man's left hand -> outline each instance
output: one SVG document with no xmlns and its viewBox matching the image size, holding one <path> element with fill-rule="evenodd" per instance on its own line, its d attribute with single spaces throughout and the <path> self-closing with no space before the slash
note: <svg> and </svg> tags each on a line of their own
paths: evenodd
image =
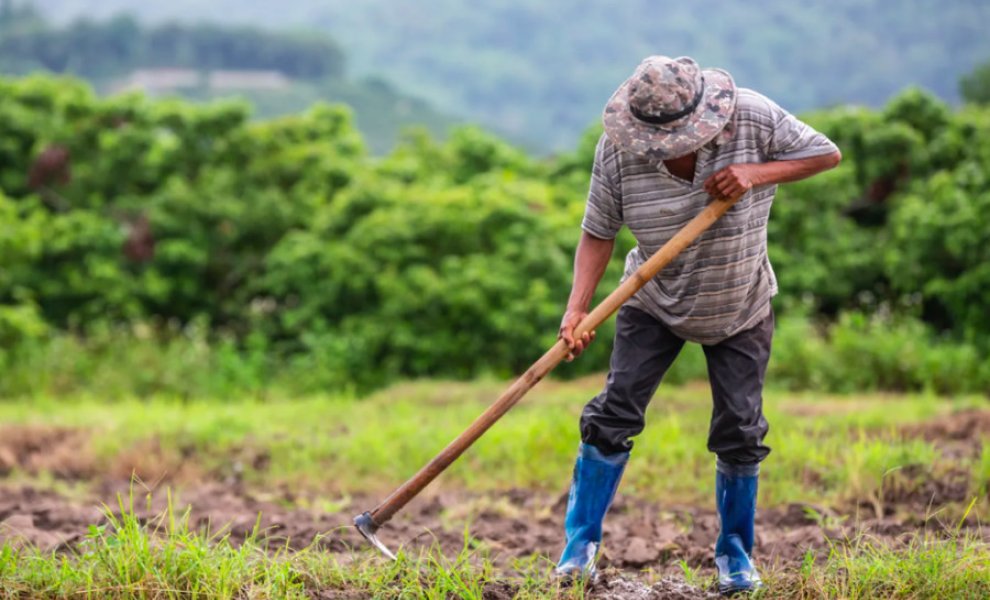
<svg viewBox="0 0 990 600">
<path fill-rule="evenodd" d="M 704 184 L 705 189 L 713 198 L 725 199 L 736 198 L 751 190 L 754 186 L 758 185 L 757 176 L 759 165 L 753 164 L 734 164 L 720 170 L 707 179 Z"/>
</svg>

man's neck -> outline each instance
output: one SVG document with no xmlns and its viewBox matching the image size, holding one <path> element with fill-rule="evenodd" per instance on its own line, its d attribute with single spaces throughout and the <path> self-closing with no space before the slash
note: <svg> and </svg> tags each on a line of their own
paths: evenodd
<svg viewBox="0 0 990 600">
<path fill-rule="evenodd" d="M 663 161 L 666 168 L 672 175 L 684 180 L 693 182 L 697 156 L 697 151 L 687 155 Z"/>
</svg>

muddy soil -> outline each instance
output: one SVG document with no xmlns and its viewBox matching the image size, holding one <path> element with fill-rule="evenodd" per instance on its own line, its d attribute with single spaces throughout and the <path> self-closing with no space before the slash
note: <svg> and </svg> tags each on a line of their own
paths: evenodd
<svg viewBox="0 0 990 600">
<path fill-rule="evenodd" d="M 94 471 L 78 432 L 51 429 L 23 430 L 5 428 L 0 439 L 0 475 L 12 470 L 27 473 L 46 471 L 64 479 L 95 482 L 83 496 L 71 498 L 27 484 L 0 483 L 0 541 L 34 545 L 46 551 L 69 551 L 82 541 L 89 525 L 106 521 L 100 505 L 117 506 L 117 494 L 127 495 L 131 484 L 116 473 Z M 462 551 L 465 526 L 477 547 L 487 550 L 496 564 L 511 573 L 513 559 L 539 556 L 550 565 L 560 552 L 566 496 L 517 489 L 486 495 L 457 491 L 428 492 L 408 505 L 379 535 L 391 547 L 415 551 L 435 545 L 452 556 Z M 713 569 L 712 549 L 718 530 L 718 517 L 711 506 L 679 506 L 622 496 L 620 492 L 607 519 L 602 564 L 607 576 L 593 588 L 593 598 L 703 598 L 708 592 L 685 585 L 681 563 L 707 574 Z M 937 519 L 910 518 L 902 515 L 924 515 L 933 503 L 967 501 L 968 472 L 934 474 L 921 471 L 906 473 L 902 481 L 915 483 L 888 490 L 882 510 L 872 511 L 853 506 L 838 511 L 825 507 L 796 504 L 759 510 L 755 556 L 764 569 L 794 569 L 809 552 L 824 556 L 832 542 L 868 533 L 872 539 L 897 545 L 924 530 L 935 535 L 951 535 Z M 192 527 L 228 534 L 236 544 L 253 534 L 260 515 L 260 537 L 270 543 L 300 548 L 313 545 L 346 561 L 372 551 L 351 525 L 352 516 L 375 506 L 380 497 L 354 498 L 332 504 L 313 499 L 298 499 L 286 490 L 250 490 L 237 482 L 204 478 L 181 485 L 173 497 L 177 508 L 189 507 Z M 990 433 L 990 412 L 970 414 L 962 413 L 904 430 L 904 434 L 932 440 L 949 452 L 973 452 Z M 135 489 L 134 511 L 151 524 L 165 507 L 164 483 L 159 490 Z M 485 594 L 492 599 L 513 597 L 512 583 L 493 582 Z M 990 543 L 990 527 L 984 532 L 975 521 L 964 526 Z M 298 508 L 308 504 L 319 509 Z"/>
<path fill-rule="evenodd" d="M 497 497 L 448 491 L 414 501 L 379 534 L 390 547 L 415 551 L 437 544 L 445 553 L 456 555 L 462 548 L 465 525 L 479 548 L 486 548 L 497 565 L 510 572 L 512 559 L 538 555 L 551 564 L 561 549 L 563 511 L 567 497 L 536 494 L 526 490 L 509 490 Z M 608 574 L 594 589 L 593 597 L 612 598 L 698 597 L 705 592 L 685 585 L 680 561 L 709 573 L 713 567 L 712 550 L 719 524 L 715 512 L 707 508 L 665 505 L 618 496 L 606 523 L 604 552 L 601 563 Z M 290 508 L 233 485 L 205 484 L 180 491 L 175 500 L 178 507 L 190 506 L 192 526 L 216 533 L 228 533 L 236 543 L 251 535 L 260 514 L 261 538 L 277 546 L 286 543 L 297 549 L 312 545 L 347 560 L 372 551 L 350 525 L 352 516 L 373 506 L 374 498 L 355 499 L 336 512 Z M 809 551 L 822 556 L 828 549 L 826 537 L 842 540 L 863 532 L 896 545 L 925 527 L 937 535 L 943 531 L 937 522 L 918 524 L 887 518 L 846 521 L 820 507 L 792 505 L 759 511 L 755 554 L 764 569 L 795 568 Z M 74 500 L 28 486 L 0 486 L 0 539 L 50 550 L 69 551 L 82 540 L 89 525 L 105 522 L 96 498 Z M 165 496 L 161 492 L 152 494 L 150 506 L 145 503 L 145 493 L 136 494 L 134 511 L 151 524 L 164 508 Z M 512 584 L 493 583 L 487 598 L 512 597 Z M 116 500 L 109 485 L 99 500 L 116 507 Z M 649 571 L 653 585 L 642 583 L 642 571 Z"/>
<path fill-rule="evenodd" d="M 40 425 L 0 426 L 0 476 L 6 475 L 15 469 L 34 474 L 46 471 L 61 479 L 85 479 L 95 475 L 94 465 L 88 450 L 88 444 L 91 436 L 89 432 L 78 429 Z"/>
<path fill-rule="evenodd" d="M 922 423 L 906 427 L 901 432 L 905 437 L 922 438 L 930 442 L 946 456 L 958 458 L 979 456 L 984 442 L 990 439 L 990 410 L 968 409 Z"/>
</svg>

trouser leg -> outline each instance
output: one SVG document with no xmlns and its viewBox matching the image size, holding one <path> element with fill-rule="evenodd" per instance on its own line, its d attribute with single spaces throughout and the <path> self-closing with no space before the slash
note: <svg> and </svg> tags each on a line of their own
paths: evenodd
<svg viewBox="0 0 990 600">
<path fill-rule="evenodd" d="M 769 427 L 762 411 L 762 395 L 774 326 L 772 310 L 767 317 L 755 326 L 715 345 L 704 346 L 713 398 L 713 408 L 707 448 L 718 456 L 718 460 L 729 465 L 747 465 L 761 462 L 771 451 L 763 442 Z"/>
<path fill-rule="evenodd" d="M 623 306 L 618 315 L 610 371 L 604 390 L 586 405 L 581 420 L 582 442 L 574 469 L 565 518 L 565 545 L 556 569 L 558 575 L 566 577 L 596 575 L 595 563 L 602 537 L 602 523 L 619 483 L 632 443 L 630 438 L 641 432 L 644 426 L 644 412 L 660 380 L 684 344 L 657 321 L 638 309 Z"/>
<path fill-rule="evenodd" d="M 645 411 L 662 378 L 685 343 L 657 320 L 639 309 L 626 306 L 620 309 L 616 321 L 616 331 L 610 363 L 610 369 L 604 389 L 584 407 L 580 422 L 581 438 L 585 444 L 593 445 L 606 455 L 631 450 L 633 443 L 631 438 L 640 433 L 645 425 Z"/>
<path fill-rule="evenodd" d="M 720 523 L 720 531 L 715 546 L 715 563 L 718 574 L 718 589 L 726 595 L 753 590 L 762 586 L 761 578 L 752 560 L 759 465 L 771 450 L 762 442 L 769 427 L 762 413 L 762 392 L 772 337 L 774 321 L 772 311 L 761 323 L 718 344 L 704 348 L 713 395 L 713 410 L 707 447 L 717 455 L 716 502 Z"/>
</svg>

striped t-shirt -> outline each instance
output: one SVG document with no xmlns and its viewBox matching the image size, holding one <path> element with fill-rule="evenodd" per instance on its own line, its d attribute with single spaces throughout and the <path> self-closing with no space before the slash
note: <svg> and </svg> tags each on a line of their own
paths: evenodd
<svg viewBox="0 0 990 600">
<path fill-rule="evenodd" d="M 712 200 L 702 186 L 710 175 L 731 164 L 807 158 L 834 152 L 838 149 L 831 141 L 759 93 L 739 87 L 736 108 L 730 124 L 735 133 L 727 140 L 714 140 L 698 150 L 693 183 L 671 175 L 662 162 L 620 151 L 604 134 L 598 142 L 582 229 L 596 238 L 614 239 L 622 225 L 627 225 L 639 244 L 626 257 L 625 278 L 631 274 Z M 777 282 L 767 256 L 766 226 L 777 185 L 755 187 L 626 303 L 656 317 L 680 338 L 704 344 L 715 344 L 758 323 L 769 313 L 770 300 L 777 292 Z"/>
</svg>

